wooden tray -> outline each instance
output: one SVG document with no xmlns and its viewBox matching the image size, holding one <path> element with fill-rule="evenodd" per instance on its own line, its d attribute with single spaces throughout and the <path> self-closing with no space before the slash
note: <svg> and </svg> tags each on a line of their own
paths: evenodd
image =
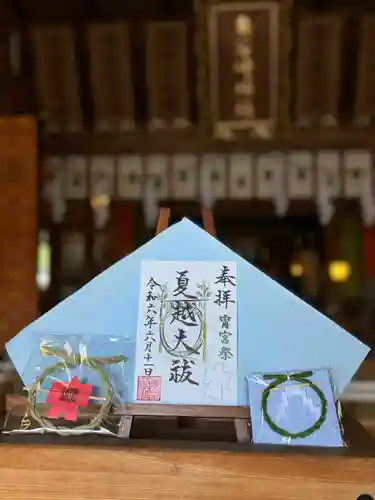
<svg viewBox="0 0 375 500">
<path fill-rule="evenodd" d="M 70 438 L 34 436 L 24 437 L 10 436 L 0 444 L 0 498 L 6 500 L 52 499 L 56 500 L 117 499 L 136 500 L 191 500 L 195 499 L 210 500 L 250 500 L 310 500 L 371 500 L 375 495 L 375 443 L 362 426 L 347 416 L 344 424 L 349 447 L 345 449 L 307 449 L 287 447 L 262 447 L 241 443 L 209 443 L 143 440 L 124 440 L 113 438 Z"/>
</svg>

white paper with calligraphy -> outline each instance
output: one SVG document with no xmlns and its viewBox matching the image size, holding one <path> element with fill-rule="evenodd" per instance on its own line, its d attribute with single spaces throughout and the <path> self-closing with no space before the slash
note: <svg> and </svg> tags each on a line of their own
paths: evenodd
<svg viewBox="0 0 375 500">
<path fill-rule="evenodd" d="M 190 404 L 237 405 L 237 267 L 235 262 L 209 261 L 205 262 L 189 261 L 144 261 L 142 265 L 136 355 L 135 399 L 139 402 L 174 404 Z"/>
</svg>

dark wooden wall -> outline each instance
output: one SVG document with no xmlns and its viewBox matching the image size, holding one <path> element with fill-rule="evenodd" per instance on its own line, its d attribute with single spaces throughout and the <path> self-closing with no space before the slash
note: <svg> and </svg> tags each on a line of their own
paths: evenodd
<svg viewBox="0 0 375 500">
<path fill-rule="evenodd" d="M 29 26 L 47 23 L 68 23 L 74 26 L 75 34 L 75 45 L 84 123 L 87 130 L 92 129 L 93 105 L 89 81 L 89 66 L 85 27 L 88 22 L 130 20 L 135 94 L 137 102 L 136 109 L 136 120 L 141 126 L 146 120 L 145 102 L 147 103 L 144 47 L 145 33 L 142 27 L 145 21 L 185 20 L 193 29 L 194 25 L 194 9 L 193 0 L 182 0 L 178 2 L 171 0 L 140 1 L 132 0 L 125 2 L 118 0 L 70 0 L 60 3 L 38 0 L 31 2 L 27 0 L 2 0 L 2 7 L 0 11 L 0 65 L 2 77 L 0 89 L 0 114 L 19 113 L 32 113 L 40 118 L 35 89 L 34 61 L 31 49 Z M 332 12 L 345 14 L 342 51 L 343 55 L 339 113 L 344 123 L 352 119 L 356 88 L 356 68 L 358 60 L 359 36 L 359 19 L 367 12 L 375 12 L 375 8 L 364 0 L 355 1 L 349 0 L 340 1 L 336 0 L 295 0 L 295 14 L 310 12 Z M 83 136 L 79 138 L 68 137 L 46 139 L 45 148 L 52 153 L 58 149 L 74 152 L 78 149 L 85 150 L 94 149 L 107 150 L 123 149 L 126 143 L 125 138 L 115 137 L 95 140 L 92 136 Z M 10 34 L 14 28 L 21 29 L 21 66 L 19 74 L 15 75 L 11 73 L 8 47 Z M 331 136 L 325 131 L 317 137 L 300 135 L 301 147 L 322 145 Z M 197 149 L 203 146 L 195 136 L 193 141 L 183 141 L 181 148 Z M 193 97 L 195 92 L 194 65 L 192 59 L 191 72 L 190 92 Z M 352 140 L 353 144 L 369 143 L 369 137 L 360 134 Z M 192 33 L 189 34 L 189 44 L 192 54 L 194 51 Z M 193 121 L 197 120 L 200 110 L 192 109 Z M 160 146 L 160 138 L 151 143 L 151 148 Z M 328 147 L 334 147 L 341 141 L 332 139 Z M 134 142 L 134 150 L 144 141 L 140 139 Z M 348 144 L 349 136 L 343 136 L 342 142 Z M 277 147 L 278 143 L 272 143 L 272 147 Z"/>
<path fill-rule="evenodd" d="M 372 130 L 353 129 L 349 124 L 353 115 L 353 105 L 356 89 L 356 69 L 358 61 L 359 39 L 359 24 L 361 16 L 375 9 L 365 0 L 352 1 L 346 0 L 296 0 L 292 20 L 294 26 L 302 15 L 313 12 L 318 13 L 331 12 L 344 14 L 344 21 L 339 113 L 343 125 L 338 128 L 308 131 L 292 129 L 288 135 L 267 141 L 260 140 L 240 141 L 236 144 L 219 142 L 201 134 L 196 126 L 199 116 L 199 108 L 192 109 L 193 130 L 183 131 L 150 132 L 145 130 L 146 114 L 146 64 L 144 52 L 145 38 L 144 23 L 148 21 L 182 20 L 187 22 L 190 30 L 189 49 L 194 54 L 192 30 L 195 26 L 195 18 L 193 0 L 67 0 L 63 2 L 52 2 L 48 0 L 0 0 L 0 115 L 29 113 L 35 116 L 39 124 L 39 156 L 75 154 L 86 156 L 95 154 L 154 153 L 184 153 L 282 150 L 296 148 L 311 150 L 323 149 L 366 148 L 375 148 L 375 136 Z M 90 22 L 128 20 L 131 26 L 132 56 L 136 102 L 136 120 L 139 128 L 133 132 L 98 133 L 94 131 L 93 122 L 94 111 L 89 79 L 89 58 L 86 36 L 86 27 Z M 58 24 L 66 23 L 73 25 L 84 127 L 83 133 L 54 135 L 43 133 L 43 120 L 36 95 L 35 80 L 35 62 L 31 49 L 30 26 L 53 23 Z M 83 202 L 70 203 L 64 225 L 51 224 L 47 211 L 41 211 L 41 225 L 50 231 L 54 246 L 53 265 L 58 272 L 60 265 L 58 250 L 65 231 L 83 231 L 86 237 L 87 262 L 93 261 L 92 249 L 95 232 L 92 227 L 92 214 L 88 199 Z M 244 202 L 241 209 L 234 208 L 234 202 L 220 202 L 217 207 L 218 216 L 236 218 L 239 212 L 247 216 L 270 215 L 274 213 L 271 203 Z M 10 33 L 20 30 L 21 55 L 19 72 L 12 72 L 9 50 Z M 117 239 L 122 225 L 118 224 L 108 229 L 112 234 L 109 243 L 112 253 L 106 264 L 121 256 L 121 249 L 112 242 Z M 316 212 L 313 203 L 293 205 L 293 210 L 302 216 Z M 133 203 L 134 225 L 138 227 L 142 225 L 142 211 L 139 203 Z M 191 78 L 190 93 L 193 98 L 196 93 L 195 68 L 193 56 L 190 63 Z M 335 238 L 327 237 L 326 255 L 334 254 L 331 249 Z M 79 284 L 101 269 L 94 264 Z M 295 65 L 291 64 L 290 80 L 294 79 Z M 46 307 L 59 298 L 57 292 Z M 121 220 L 121 210 L 117 207 L 115 210 Z M 292 50 L 291 59 L 296 56 Z M 185 209 L 180 205 L 179 212 Z"/>
</svg>

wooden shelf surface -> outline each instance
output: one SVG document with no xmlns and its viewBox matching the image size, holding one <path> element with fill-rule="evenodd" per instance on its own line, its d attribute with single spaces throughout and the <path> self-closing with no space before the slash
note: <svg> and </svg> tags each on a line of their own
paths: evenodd
<svg viewBox="0 0 375 500">
<path fill-rule="evenodd" d="M 231 498 L 238 500 L 260 499 L 279 500 L 357 500 L 360 495 L 368 494 L 375 498 L 375 449 L 374 442 L 364 429 L 354 421 L 347 419 L 346 428 L 349 438 L 349 447 L 345 449 L 308 449 L 285 447 L 255 447 L 249 444 L 185 442 L 142 440 L 123 440 L 107 438 L 69 438 L 30 436 L 15 436 L 5 438 L 0 447 L 0 499 L 5 500 L 51 500 L 108 500 L 165 500 L 169 499 L 188 500 L 196 499 L 211 500 L 227 500 Z"/>
</svg>

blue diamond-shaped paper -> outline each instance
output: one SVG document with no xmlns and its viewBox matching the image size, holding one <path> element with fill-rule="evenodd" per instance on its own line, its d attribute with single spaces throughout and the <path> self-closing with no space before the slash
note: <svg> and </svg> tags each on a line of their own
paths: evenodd
<svg viewBox="0 0 375 500">
<path fill-rule="evenodd" d="M 29 359 L 36 339 L 43 339 L 43 336 L 90 335 L 125 337 L 133 341 L 134 356 L 127 361 L 128 384 L 133 387 L 135 348 L 137 330 L 141 261 L 146 260 L 174 261 L 178 260 L 207 261 L 212 260 L 237 262 L 238 338 L 238 405 L 246 405 L 248 401 L 246 390 L 246 377 L 255 372 L 273 372 L 317 368 L 330 368 L 337 398 L 341 394 L 368 353 L 369 348 L 333 322 L 308 305 L 232 251 L 223 244 L 187 219 L 182 221 L 170 227 L 143 246 L 105 271 L 79 290 L 25 328 L 7 344 L 7 351 L 25 385 L 30 385 L 30 370 L 25 369 L 34 361 Z"/>
</svg>

